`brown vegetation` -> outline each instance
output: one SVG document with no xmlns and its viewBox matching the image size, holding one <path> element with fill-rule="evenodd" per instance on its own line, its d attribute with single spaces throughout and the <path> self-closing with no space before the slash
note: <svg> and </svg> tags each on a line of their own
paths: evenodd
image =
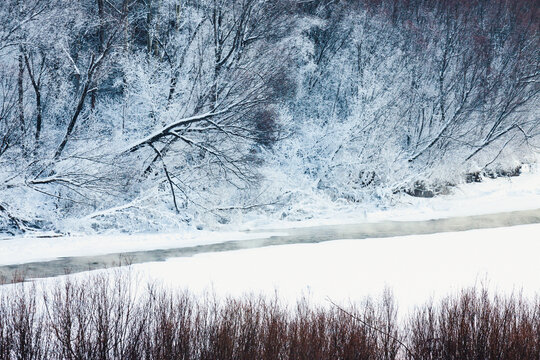
<svg viewBox="0 0 540 360">
<path fill-rule="evenodd" d="M 492 296 L 486 290 L 470 289 L 436 303 L 432 302 L 418 309 L 405 321 L 398 320 L 396 303 L 390 294 L 385 294 L 379 302 L 368 301 L 342 308 L 332 303 L 317 307 L 304 299 L 291 308 L 276 298 L 248 296 L 241 298 L 218 299 L 211 296 L 196 298 L 188 292 L 175 293 L 152 285 L 142 290 L 130 275 L 99 275 L 82 280 L 64 280 L 45 290 L 33 284 L 0 286 L 0 359 L 281 359 L 462 359 L 540 359 L 540 301 L 528 301 L 521 296 Z"/>
</svg>

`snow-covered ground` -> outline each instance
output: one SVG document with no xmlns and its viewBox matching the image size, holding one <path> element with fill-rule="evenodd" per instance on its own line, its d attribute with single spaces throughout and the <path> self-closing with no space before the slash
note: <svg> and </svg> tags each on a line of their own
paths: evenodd
<svg viewBox="0 0 540 360">
<path fill-rule="evenodd" d="M 288 232 L 286 228 L 320 225 L 329 225 L 374 222 L 389 220 L 397 221 L 424 220 L 457 216 L 466 216 L 519 210 L 540 209 L 540 170 L 526 168 L 522 176 L 509 178 L 487 179 L 481 183 L 464 184 L 453 189 L 453 194 L 428 199 L 411 197 L 407 195 L 402 195 L 395 207 L 388 209 L 366 208 L 362 211 L 345 207 L 342 211 L 334 212 L 335 209 L 320 213 L 313 219 L 295 222 L 285 221 L 270 222 L 259 219 L 248 221 L 242 225 L 225 227 L 223 231 L 205 231 L 196 230 L 165 234 L 114 234 L 90 236 L 78 235 L 49 238 L 28 236 L 0 239 L 0 265 L 19 264 L 37 261 L 45 261 L 68 256 L 87 256 L 146 250 L 185 247 L 235 240 L 257 239 Z M 241 230 L 254 229 L 258 231 L 246 233 Z M 269 229 L 278 229 L 279 233 L 267 231 Z"/>
<path fill-rule="evenodd" d="M 539 164 L 523 165 L 521 175 L 517 177 L 502 177 L 494 179 L 486 178 L 480 183 L 465 183 L 450 189 L 450 194 L 427 198 L 413 197 L 403 193 L 396 196 L 394 206 L 382 209 L 376 204 L 361 204 L 357 206 L 346 203 L 337 207 L 335 202 L 313 204 L 309 203 L 296 205 L 302 207 L 306 213 L 314 215 L 311 219 L 299 221 L 290 221 L 284 220 L 270 222 L 266 219 L 257 218 L 245 221 L 241 229 L 279 229 L 283 228 L 373 222 L 389 220 L 396 221 L 415 221 L 454 217 L 479 215 L 522 210 L 540 209 L 540 171 Z"/>
<path fill-rule="evenodd" d="M 248 233 L 236 231 L 220 232 L 214 232 L 201 230 L 179 233 L 115 234 L 84 236 L 38 237 L 16 237 L 0 239 L 0 265 L 23 264 L 31 262 L 47 261 L 62 257 L 90 256 L 137 251 L 186 247 L 216 243 L 233 240 L 240 240 L 264 238 L 268 237 L 271 233 Z"/>
<path fill-rule="evenodd" d="M 466 287 L 478 285 L 504 293 L 523 291 L 523 295 L 532 296 L 540 293 L 540 223 L 505 228 L 474 230 L 461 232 L 356 240 L 341 240 L 312 244 L 287 245 L 217 253 L 206 253 L 187 258 L 178 258 L 160 262 L 132 265 L 135 272 L 175 287 L 189 288 L 196 293 L 214 292 L 218 295 L 240 295 L 248 293 L 273 295 L 275 291 L 285 299 L 294 301 L 303 295 L 308 295 L 311 300 L 322 304 L 328 298 L 341 302 L 359 301 L 369 296 L 378 297 L 387 288 L 393 292 L 401 307 L 408 308 L 422 304 L 432 297 L 437 298 L 456 292 Z"/>
</svg>

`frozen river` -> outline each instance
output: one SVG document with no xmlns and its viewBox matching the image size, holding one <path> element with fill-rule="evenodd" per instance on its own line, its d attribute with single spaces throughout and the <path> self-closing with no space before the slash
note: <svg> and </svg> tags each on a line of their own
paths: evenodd
<svg viewBox="0 0 540 360">
<path fill-rule="evenodd" d="M 460 232 L 478 229 L 506 228 L 519 225 L 540 224 L 540 209 L 482 215 L 455 217 L 422 221 L 387 221 L 341 225 L 331 225 L 272 230 L 264 230 L 264 237 L 260 237 L 259 232 L 255 231 L 244 232 L 243 240 L 232 240 L 201 245 L 139 251 L 119 252 L 102 255 L 62 257 L 46 261 L 37 261 L 0 266 L 0 275 L 9 281 L 15 277 L 36 278 L 52 277 L 65 274 L 113 267 L 123 264 L 136 264 L 165 261 L 174 258 L 190 257 L 198 254 L 225 252 L 246 249 L 254 249 L 278 245 L 311 244 L 335 240 L 356 239 L 396 238 L 405 236 Z M 377 257 L 381 254 L 370 254 Z"/>
</svg>

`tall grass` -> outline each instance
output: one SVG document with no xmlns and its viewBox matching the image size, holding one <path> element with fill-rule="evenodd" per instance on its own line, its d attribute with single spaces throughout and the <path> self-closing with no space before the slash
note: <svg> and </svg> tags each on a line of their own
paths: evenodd
<svg viewBox="0 0 540 360">
<path fill-rule="evenodd" d="M 62 280 L 44 290 L 30 283 L 0 287 L 0 359 L 236 359 L 240 360 L 301 359 L 375 359 L 379 360 L 402 359 L 499 359 L 503 360 L 540 359 L 540 301 L 525 300 L 521 295 L 497 296 L 480 289 L 469 289 L 438 302 L 431 302 L 419 308 L 405 320 L 399 320 L 395 300 L 388 292 L 378 301 L 365 301 L 343 308 L 336 305 L 316 306 L 303 299 L 294 305 L 286 304 L 276 298 L 250 296 L 220 299 L 212 296 L 196 297 L 188 292 L 174 292 L 152 285 L 142 289 L 130 275 L 101 275 L 81 280 Z"/>
</svg>

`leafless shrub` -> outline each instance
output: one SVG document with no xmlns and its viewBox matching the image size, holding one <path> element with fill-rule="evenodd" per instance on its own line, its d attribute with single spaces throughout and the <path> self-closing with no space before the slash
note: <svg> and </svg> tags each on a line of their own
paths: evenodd
<svg viewBox="0 0 540 360">
<path fill-rule="evenodd" d="M 256 359 L 368 359 L 381 360 L 406 359 L 540 359 L 540 302 L 527 300 L 519 294 L 509 297 L 491 296 L 487 290 L 470 289 L 436 303 L 432 302 L 416 310 L 405 323 L 398 319 L 396 302 L 388 291 L 380 301 L 368 301 L 344 307 L 331 303 L 326 306 L 317 306 L 304 299 L 292 307 L 276 298 L 249 296 L 222 299 L 211 296 L 196 297 L 188 292 L 174 292 L 153 284 L 142 290 L 133 277 L 122 271 L 112 275 L 99 274 L 82 280 L 65 279 L 52 286 L 42 289 L 33 284 L 13 284 L 0 287 L 0 359 Z"/>
<path fill-rule="evenodd" d="M 540 303 L 537 299 L 534 303 L 526 300 L 520 295 L 513 295 L 509 297 L 493 296 L 492 298 L 486 290 L 470 289 L 461 292 L 458 296 L 446 298 L 439 304 L 431 303 L 421 308 L 413 314 L 409 322 L 410 330 L 409 339 L 411 347 L 420 359 L 536 359 L 540 358 Z"/>
</svg>

